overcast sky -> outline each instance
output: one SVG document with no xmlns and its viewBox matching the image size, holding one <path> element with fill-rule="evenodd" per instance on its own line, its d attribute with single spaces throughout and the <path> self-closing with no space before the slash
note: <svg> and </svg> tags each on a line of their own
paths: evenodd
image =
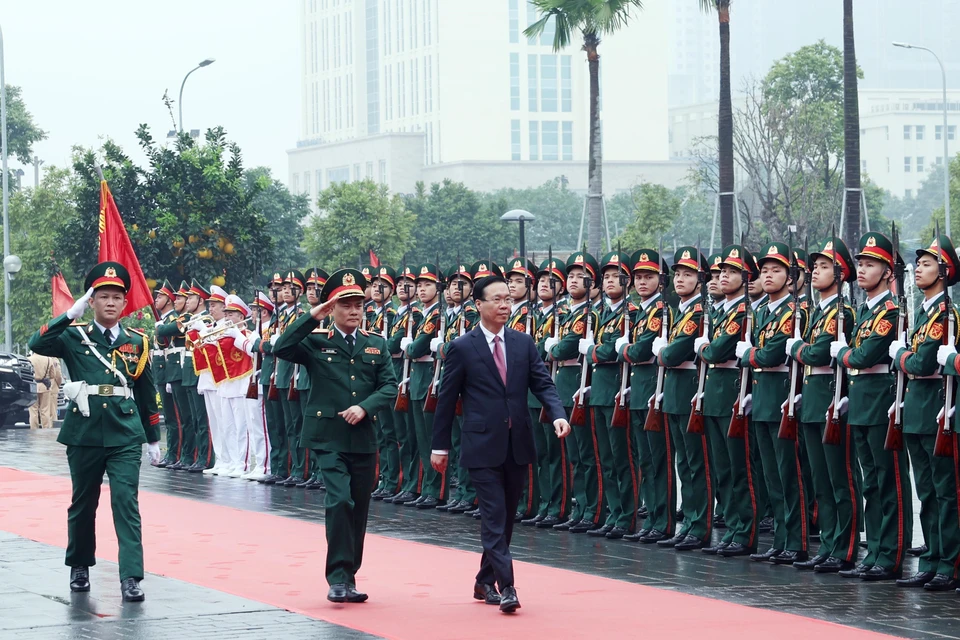
<svg viewBox="0 0 960 640">
<path fill-rule="evenodd" d="M 45 164 L 68 165 L 72 145 L 98 146 L 104 137 L 112 138 L 139 162 L 143 162 L 134 133 L 140 123 L 148 123 L 155 139 L 163 140 L 173 125 L 161 99 L 166 89 L 175 101 L 185 74 L 204 58 L 213 57 L 217 62 L 192 74 L 186 84 L 183 107 L 184 129 L 203 129 L 219 124 L 225 127 L 228 138 L 240 144 L 246 167 L 269 165 L 274 176 L 286 182 L 287 164 L 285 151 L 296 144 L 299 114 L 298 3 L 292 0 L 266 2 L 261 0 L 166 0 L 162 2 L 3 0 L 0 25 L 3 31 L 6 84 L 22 87 L 26 105 L 48 137 L 33 148 Z M 32 171 L 24 177 L 24 185 L 33 185 Z"/>
</svg>

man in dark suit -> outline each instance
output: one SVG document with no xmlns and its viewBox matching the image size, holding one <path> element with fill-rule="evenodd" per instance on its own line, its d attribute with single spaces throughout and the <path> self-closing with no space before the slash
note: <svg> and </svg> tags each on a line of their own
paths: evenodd
<svg viewBox="0 0 960 640">
<path fill-rule="evenodd" d="M 431 463 L 439 473 L 446 469 L 451 445 L 451 428 L 458 397 L 463 399 L 463 417 L 459 464 L 468 470 L 479 500 L 483 553 L 473 596 L 490 604 L 498 604 L 502 612 L 511 613 L 520 607 L 515 588 L 512 561 L 509 549 L 516 511 L 528 466 L 536 460 L 537 453 L 527 403 L 528 391 L 532 392 L 546 409 L 560 439 L 571 432 L 561 400 L 533 341 L 528 335 L 504 327 L 510 316 L 512 302 L 505 279 L 492 275 L 476 283 L 473 294 L 481 319 L 479 326 L 451 343 L 446 352 L 445 365 L 434 421 Z M 495 579 L 499 587 L 499 595 L 494 585 Z"/>
</svg>

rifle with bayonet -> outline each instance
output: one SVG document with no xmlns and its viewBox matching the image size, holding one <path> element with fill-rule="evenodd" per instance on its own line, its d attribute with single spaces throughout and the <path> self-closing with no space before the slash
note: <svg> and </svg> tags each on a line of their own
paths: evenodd
<svg viewBox="0 0 960 640">
<path fill-rule="evenodd" d="M 442 361 L 437 353 L 434 357 L 434 369 L 431 383 L 424 404 L 424 412 L 434 413 L 438 400 L 440 369 L 441 371 Z M 438 305 L 440 319 L 438 335 L 441 339 L 445 338 L 447 323 L 447 315 L 445 306 L 444 292 L 446 288 L 446 282 L 442 272 L 439 266 L 439 255 L 437 255 L 437 261 L 436 266 L 438 273 L 437 289 Z"/>
<path fill-rule="evenodd" d="M 582 360 L 581 366 L 580 385 L 574 401 L 569 422 L 573 426 L 584 426 L 588 424 L 586 415 L 585 402 L 585 396 L 589 378 L 590 363 L 586 356 L 581 356 Z M 590 296 L 592 289 L 593 281 L 584 263 L 584 284 L 586 292 L 584 307 L 585 313 L 585 326 L 584 339 L 593 340 L 593 314 L 592 301 Z"/>
<path fill-rule="evenodd" d="M 658 364 L 656 387 L 653 395 L 649 401 L 649 407 L 644 426 L 644 431 L 663 432 L 665 425 L 665 417 L 663 413 L 661 397 L 663 393 L 665 373 L 665 368 L 662 364 Z M 670 321 L 670 309 L 665 297 L 669 281 L 669 273 L 664 270 L 663 249 L 663 238 L 661 236 L 658 251 L 659 265 L 659 290 L 663 303 L 663 308 L 661 322 L 661 338 L 667 339 Z"/>
<path fill-rule="evenodd" d="M 247 390 L 245 395 L 246 399 L 258 400 L 260 394 L 259 375 L 263 365 L 263 353 L 261 348 L 257 353 L 254 360 L 255 362 L 254 371 L 251 375 Z M 256 287 L 255 292 L 257 306 L 257 333 L 262 341 L 262 310 L 260 298 L 260 289 Z"/>
<path fill-rule="evenodd" d="M 410 366 L 410 358 L 405 349 L 402 354 L 403 361 L 402 370 L 402 375 L 394 405 L 394 412 L 404 413 L 408 412 L 410 399 L 409 388 Z M 406 308 L 404 312 L 404 318 L 398 321 L 406 321 L 405 330 L 405 337 L 412 340 L 413 318 L 413 294 L 410 292 L 411 286 L 408 278 L 404 278 L 405 273 L 401 273 L 399 277 L 403 284 L 407 297 Z M 404 256 L 404 265 L 403 270 L 406 271 L 406 256 Z"/>
<path fill-rule="evenodd" d="M 943 382 L 942 396 L 943 400 L 943 409 L 938 421 L 938 430 L 934 450 L 934 455 L 940 457 L 953 457 L 955 448 L 954 434 L 951 425 L 951 414 L 954 402 L 954 393 L 953 376 L 944 372 L 942 376 Z M 944 301 L 945 307 L 943 323 L 944 344 L 955 345 L 956 330 L 954 312 L 950 295 L 948 269 L 948 264 L 944 259 L 940 243 L 939 220 L 936 224 L 935 239 L 937 247 L 938 269 L 939 276 L 943 283 L 944 289 Z"/>
<path fill-rule="evenodd" d="M 894 401 L 893 410 L 890 415 L 883 449 L 890 451 L 903 451 L 903 425 L 901 404 L 904 398 L 906 383 L 906 374 L 891 361 L 891 369 L 896 371 L 896 381 L 894 387 Z M 907 301 L 905 291 L 905 265 L 899 258 L 899 234 L 895 224 L 892 223 L 892 234 L 894 271 L 898 310 L 896 336 L 905 338 L 907 329 Z"/>
<path fill-rule="evenodd" d="M 552 244 L 548 248 L 548 279 L 549 285 L 552 295 L 551 320 L 551 337 L 556 338 L 558 334 L 558 309 L 556 279 L 553 274 L 554 264 L 552 254 Z M 555 381 L 560 362 L 551 359 L 550 366 L 550 378 Z M 542 424 L 551 424 L 546 408 L 542 406 L 539 419 Z"/>
<path fill-rule="evenodd" d="M 744 405 L 746 397 L 749 393 L 749 382 L 750 368 L 748 364 L 741 362 L 741 370 L 738 385 L 738 395 L 736 403 L 733 407 L 731 419 L 727 434 L 729 438 L 744 439 L 747 433 L 747 416 Z M 746 313 L 740 337 L 741 341 L 750 340 L 752 335 L 754 313 L 750 306 L 749 290 L 752 277 L 752 272 L 748 257 L 744 255 L 744 268 L 741 273 L 743 277 L 746 307 Z M 741 234 L 741 247 L 744 247 L 745 237 Z"/>
<path fill-rule="evenodd" d="M 822 439 L 823 444 L 840 445 L 842 433 L 841 424 L 841 417 L 839 407 L 842 396 L 843 384 L 845 369 L 839 359 L 833 361 L 834 374 L 832 382 L 833 388 L 833 398 L 827 410 L 825 430 Z M 844 327 L 845 317 L 843 291 L 843 270 L 837 258 L 837 242 L 835 225 L 832 231 L 832 253 L 834 281 L 837 296 L 836 303 L 836 323 L 837 331 L 835 339 L 840 340 L 845 336 Z M 902 437 L 899 446 L 902 448 Z M 896 239 L 894 245 L 896 253 Z"/>
<path fill-rule="evenodd" d="M 700 256 L 700 240 L 698 236 L 697 249 L 698 279 L 703 305 L 703 310 L 700 321 L 701 327 L 701 337 L 709 340 L 712 332 L 712 298 L 708 291 L 708 285 L 710 278 L 710 272 L 704 269 Z M 703 396 L 708 365 L 702 358 L 698 358 L 698 385 L 690 415 L 688 420 L 687 433 L 700 435 L 704 432 L 703 404 Z"/>
<path fill-rule="evenodd" d="M 778 434 L 779 439 L 796 440 L 798 436 L 798 418 L 796 414 L 796 397 L 798 393 L 798 385 L 802 382 L 799 373 L 799 362 L 794 358 L 790 358 L 789 373 L 789 388 L 786 406 L 783 411 Z M 799 340 L 801 337 L 801 313 L 799 295 L 799 287 L 800 269 L 798 260 L 793 248 L 793 232 L 789 231 L 788 247 L 790 263 L 789 270 L 789 276 L 792 280 L 791 289 L 793 300 L 793 338 Z"/>
<path fill-rule="evenodd" d="M 620 381 L 620 388 L 616 397 L 614 409 L 611 419 L 611 427 L 625 428 L 629 426 L 630 414 L 630 408 L 627 399 L 627 390 L 629 386 L 629 364 L 625 361 L 621 364 Z M 618 277 L 622 292 L 622 299 L 621 314 L 622 328 L 621 337 L 629 339 L 631 330 L 630 303 L 628 292 L 630 276 L 624 273 L 624 266 L 622 262 L 618 268 Z M 619 241 L 618 243 L 618 254 L 621 254 Z"/>
</svg>

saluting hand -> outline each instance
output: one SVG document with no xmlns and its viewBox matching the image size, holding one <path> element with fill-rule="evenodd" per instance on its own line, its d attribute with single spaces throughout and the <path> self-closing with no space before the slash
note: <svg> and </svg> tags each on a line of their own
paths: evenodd
<svg viewBox="0 0 960 640">
<path fill-rule="evenodd" d="M 367 414 L 363 408 L 357 405 L 355 405 L 350 407 L 346 410 L 338 413 L 348 424 L 355 425 L 365 418 Z"/>
<path fill-rule="evenodd" d="M 75 320 L 81 317 L 87 308 L 89 299 L 93 296 L 94 290 L 92 286 L 81 298 L 76 301 L 66 313 L 67 317 L 71 320 Z"/>
</svg>

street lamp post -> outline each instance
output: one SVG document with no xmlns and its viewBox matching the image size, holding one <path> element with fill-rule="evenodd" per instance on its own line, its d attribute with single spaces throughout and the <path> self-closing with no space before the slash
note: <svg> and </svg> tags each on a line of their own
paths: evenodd
<svg viewBox="0 0 960 640">
<path fill-rule="evenodd" d="M 942 79 L 943 103 L 943 126 L 942 137 L 944 149 L 944 201 L 946 233 L 951 234 L 950 200 L 949 181 L 950 181 L 949 170 L 948 133 L 948 117 L 947 88 L 945 67 L 939 57 L 931 49 L 924 47 L 902 42 L 892 42 L 893 46 L 908 49 L 915 49 L 925 51 L 933 55 L 941 69 Z"/>
<path fill-rule="evenodd" d="M 207 58 L 202 61 L 187 73 L 182 82 L 178 100 L 179 114 L 179 128 L 181 133 L 183 131 L 182 114 L 183 91 L 186 80 L 193 72 L 200 68 L 208 66 L 216 60 L 212 58 Z"/>
<path fill-rule="evenodd" d="M 507 212 L 500 217 L 501 221 L 508 222 L 519 222 L 519 250 L 522 257 L 526 260 L 525 243 L 525 222 L 532 221 L 536 218 L 532 213 L 521 209 L 515 209 Z"/>
</svg>

